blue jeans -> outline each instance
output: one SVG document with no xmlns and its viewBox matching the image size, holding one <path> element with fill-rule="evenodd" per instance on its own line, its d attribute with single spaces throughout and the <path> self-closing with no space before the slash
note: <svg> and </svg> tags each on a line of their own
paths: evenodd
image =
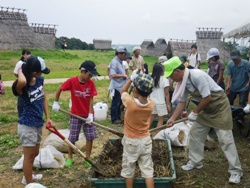
<svg viewBox="0 0 250 188">
<path fill-rule="evenodd" d="M 246 105 L 246 103 L 248 99 L 248 95 L 249 91 L 248 90 L 239 92 L 232 92 L 230 89 L 230 94 L 228 96 L 228 100 L 229 98 L 230 105 L 234 105 L 234 101 L 236 98 L 238 94 L 239 96 L 239 104 L 241 107 L 245 107 Z"/>
<path fill-rule="evenodd" d="M 111 108 L 111 120 L 112 122 L 116 120 L 120 120 L 121 113 L 120 108 L 121 104 L 122 104 L 120 92 L 116 90 L 115 89 L 115 93 L 112 99 Z"/>
</svg>

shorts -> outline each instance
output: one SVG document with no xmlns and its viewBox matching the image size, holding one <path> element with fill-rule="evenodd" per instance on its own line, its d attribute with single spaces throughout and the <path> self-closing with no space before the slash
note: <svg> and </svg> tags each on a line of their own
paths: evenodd
<svg viewBox="0 0 250 188">
<path fill-rule="evenodd" d="M 155 106 L 153 110 L 152 114 L 157 114 L 159 116 L 164 116 L 168 114 L 167 108 L 166 104 L 155 104 Z"/>
<path fill-rule="evenodd" d="M 87 141 L 91 141 L 98 137 L 96 129 L 96 127 L 92 125 L 88 124 L 83 121 L 71 116 L 70 119 L 70 128 L 69 141 L 73 143 L 73 144 L 77 141 L 79 140 L 79 136 L 81 128 L 82 125 L 83 127 L 83 131 Z"/>
<path fill-rule="evenodd" d="M 125 178 L 133 178 L 135 173 L 136 163 L 137 160 L 141 173 L 142 178 L 152 178 L 154 173 L 152 157 L 151 155 L 152 153 L 152 141 L 150 136 L 149 136 L 142 138 L 129 138 L 125 136 L 124 136 L 122 140 L 123 150 L 122 167 L 121 176 Z"/>
<path fill-rule="evenodd" d="M 25 147 L 25 146 L 30 147 L 34 146 L 39 145 L 42 139 L 42 127 L 29 126 L 21 124 L 18 124 L 18 135 L 20 138 L 21 145 Z"/>
</svg>

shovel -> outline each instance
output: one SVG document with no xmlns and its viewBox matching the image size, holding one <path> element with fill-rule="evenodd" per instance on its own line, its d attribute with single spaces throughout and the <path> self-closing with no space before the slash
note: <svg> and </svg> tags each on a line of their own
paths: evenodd
<svg viewBox="0 0 250 188">
<path fill-rule="evenodd" d="M 91 122 L 91 124 L 98 127 L 103 129 L 116 135 L 120 137 L 123 137 L 124 134 L 115 130 L 100 124 L 96 122 Z M 86 119 L 82 117 L 71 113 L 67 111 L 60 108 L 59 111 L 71 116 L 72 116 L 78 119 L 86 122 L 87 121 Z M 48 106 L 52 107 L 51 105 Z"/>
<path fill-rule="evenodd" d="M 60 137 L 65 143 L 80 154 L 86 161 L 92 165 L 94 171 L 97 172 L 102 175 L 105 176 L 105 173 L 102 166 L 99 163 L 98 165 L 93 162 L 92 160 L 88 159 L 84 153 L 78 148 L 73 144 L 59 132 L 58 131 L 54 126 L 51 126 L 51 124 L 47 124 L 46 127 L 46 129 Z"/>
<path fill-rule="evenodd" d="M 167 128 L 167 124 L 159 127 L 154 128 L 148 131 L 151 133 L 158 130 L 165 128 Z M 186 118 L 183 118 L 179 120 L 176 120 L 175 123 L 174 121 L 172 125 L 182 122 L 188 120 L 187 116 Z"/>
</svg>

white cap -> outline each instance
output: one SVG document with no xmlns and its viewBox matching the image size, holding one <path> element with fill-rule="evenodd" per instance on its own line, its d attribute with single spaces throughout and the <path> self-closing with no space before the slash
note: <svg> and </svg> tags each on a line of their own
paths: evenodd
<svg viewBox="0 0 250 188">
<path fill-rule="evenodd" d="M 24 187 L 26 188 L 46 188 L 46 187 L 38 183 L 29 183 L 29 184 Z"/>
<path fill-rule="evenodd" d="M 213 57 L 215 56 L 219 56 L 219 50 L 216 48 L 212 48 L 208 51 L 206 60 L 208 60 Z"/>
<path fill-rule="evenodd" d="M 158 59 L 158 63 L 163 63 L 169 59 L 165 56 L 160 56 Z"/>
<path fill-rule="evenodd" d="M 133 52 L 135 52 L 137 50 L 141 50 L 141 47 L 140 46 L 136 46 L 133 48 Z"/>
</svg>

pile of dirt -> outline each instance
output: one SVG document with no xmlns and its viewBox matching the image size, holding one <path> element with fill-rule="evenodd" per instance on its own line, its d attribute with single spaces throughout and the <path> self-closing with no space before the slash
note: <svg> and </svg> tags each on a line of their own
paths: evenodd
<svg viewBox="0 0 250 188">
<path fill-rule="evenodd" d="M 121 139 L 117 139 L 119 140 L 109 140 L 105 145 L 103 150 L 98 158 L 97 163 L 101 164 L 104 167 L 105 171 L 105 177 L 97 173 L 93 175 L 93 177 L 100 178 L 116 178 L 121 177 L 120 173 L 122 169 L 122 159 L 123 147 L 121 143 Z M 153 140 L 152 145 L 152 155 L 154 166 L 154 177 L 160 178 L 161 177 L 170 177 L 172 176 L 170 164 L 169 150 L 166 141 L 162 140 Z M 137 165 L 135 173 L 135 178 L 141 177 L 140 169 L 139 169 L 138 165 Z"/>
</svg>

